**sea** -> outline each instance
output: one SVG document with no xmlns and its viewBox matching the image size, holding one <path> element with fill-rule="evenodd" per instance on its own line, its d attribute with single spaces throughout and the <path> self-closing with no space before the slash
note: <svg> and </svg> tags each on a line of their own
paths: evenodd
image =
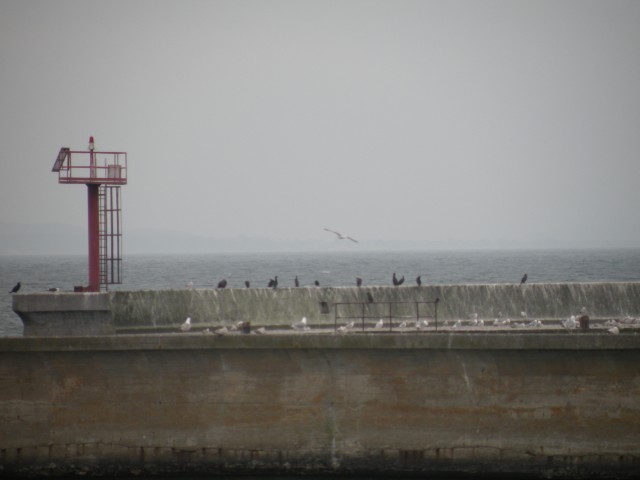
<svg viewBox="0 0 640 480">
<path fill-rule="evenodd" d="M 121 284 L 108 286 L 112 290 L 184 289 L 192 282 L 194 288 L 215 288 L 220 280 L 227 279 L 227 288 L 245 288 L 245 281 L 250 282 L 250 288 L 266 288 L 269 280 L 278 276 L 278 287 L 293 287 L 296 275 L 301 287 L 313 286 L 317 280 L 321 286 L 355 286 L 356 277 L 362 278 L 364 285 L 391 285 L 393 272 L 400 278 L 405 277 L 405 285 L 414 285 L 419 275 L 423 285 L 435 284 L 518 283 L 526 272 L 529 283 L 640 281 L 640 248 L 630 249 L 492 250 L 450 250 L 354 252 L 295 252 L 141 255 L 126 255 L 123 259 Z M 22 286 L 19 292 L 42 292 L 56 287 L 63 291 L 73 291 L 74 286 L 87 284 L 87 259 L 85 255 L 23 256 L 0 256 L 0 287 L 5 291 L 0 293 L 0 336 L 22 336 L 22 322 L 12 310 L 10 289 L 20 280 Z"/>
</svg>

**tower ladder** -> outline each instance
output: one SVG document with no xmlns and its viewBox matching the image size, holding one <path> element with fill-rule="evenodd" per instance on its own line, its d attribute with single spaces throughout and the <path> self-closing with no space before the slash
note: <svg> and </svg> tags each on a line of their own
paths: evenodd
<svg viewBox="0 0 640 480">
<path fill-rule="evenodd" d="M 101 184 L 99 191 L 99 248 L 100 270 L 100 287 L 107 289 L 109 284 L 122 284 L 122 228 L 121 217 L 122 207 L 120 193 L 120 186 L 107 185 Z"/>
</svg>

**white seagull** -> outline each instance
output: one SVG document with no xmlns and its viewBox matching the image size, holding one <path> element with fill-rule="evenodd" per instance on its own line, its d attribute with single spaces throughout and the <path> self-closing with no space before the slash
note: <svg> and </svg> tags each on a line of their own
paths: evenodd
<svg viewBox="0 0 640 480">
<path fill-rule="evenodd" d="M 376 322 L 375 327 L 377 329 L 379 329 L 383 327 L 384 323 L 383 319 L 379 319 L 379 320 L 380 321 Z"/>
<path fill-rule="evenodd" d="M 292 328 L 296 330 L 301 330 L 305 331 L 310 329 L 310 328 L 307 324 L 307 318 L 303 317 L 300 321 L 293 324 L 292 323 Z"/>
<path fill-rule="evenodd" d="M 350 236 L 344 235 L 339 232 L 326 228 L 323 229 L 336 235 L 339 240 L 342 240 L 347 239 L 353 241 L 351 242 L 359 243 L 359 241 L 355 239 Z"/>
<path fill-rule="evenodd" d="M 229 333 L 229 329 L 225 326 L 222 327 L 214 331 L 215 334 L 221 336 L 226 334 Z"/>
<path fill-rule="evenodd" d="M 575 329 L 577 325 L 576 317 L 572 315 L 572 316 L 563 321 L 562 322 L 563 327 L 568 330 Z"/>
<path fill-rule="evenodd" d="M 190 330 L 191 328 L 191 318 L 189 317 L 188 316 L 184 323 L 180 326 L 181 331 L 186 332 Z"/>
</svg>

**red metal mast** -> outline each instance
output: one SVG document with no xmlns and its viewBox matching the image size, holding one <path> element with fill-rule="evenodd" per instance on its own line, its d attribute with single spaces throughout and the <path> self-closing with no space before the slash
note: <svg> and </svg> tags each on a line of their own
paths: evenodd
<svg viewBox="0 0 640 480">
<path fill-rule="evenodd" d="M 120 222 L 119 187 L 127 183 L 127 152 L 97 152 L 94 148 L 94 136 L 89 138 L 89 151 L 72 151 L 67 147 L 62 147 L 51 171 L 59 173 L 59 183 L 66 183 L 85 184 L 87 188 L 88 220 L 88 270 L 89 284 L 85 287 L 76 287 L 77 291 L 99 292 L 102 284 L 119 283 L 120 273 L 118 262 L 117 277 L 113 278 L 113 260 L 120 262 L 119 243 L 117 251 L 118 258 L 113 259 L 113 250 L 110 258 L 107 254 L 108 250 L 106 246 L 107 238 L 113 239 L 113 235 L 121 236 L 119 229 Z M 102 212 L 105 216 L 105 221 L 101 224 L 101 196 L 106 203 L 112 195 L 106 196 L 105 188 L 112 188 L 117 189 L 117 210 L 104 203 Z M 107 212 L 112 218 L 113 212 L 117 212 L 118 233 L 106 232 L 110 227 L 106 220 Z M 111 276 L 109 276 L 107 266 L 111 262 Z M 101 237 L 105 244 L 105 248 L 101 250 Z M 98 163 L 100 159 L 104 160 L 102 164 Z M 115 185 L 115 187 L 105 187 L 108 185 Z"/>
</svg>

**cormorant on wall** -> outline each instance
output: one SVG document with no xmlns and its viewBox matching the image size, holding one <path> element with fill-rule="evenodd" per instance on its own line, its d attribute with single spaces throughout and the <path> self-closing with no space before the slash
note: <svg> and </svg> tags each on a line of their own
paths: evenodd
<svg viewBox="0 0 640 480">
<path fill-rule="evenodd" d="M 275 278 L 269 280 L 268 287 L 276 289 L 278 285 L 278 276 L 273 277 Z"/>
<path fill-rule="evenodd" d="M 248 280 L 244 282 L 246 288 L 250 288 L 250 283 Z"/>
<path fill-rule="evenodd" d="M 398 286 L 402 284 L 405 281 L 404 276 L 403 276 L 399 279 L 397 279 L 396 274 L 394 271 L 392 278 L 393 284 L 394 286 Z"/>
<path fill-rule="evenodd" d="M 11 293 L 15 293 L 19 291 L 21 287 L 21 282 L 17 282 L 17 284 L 8 292 Z"/>
<path fill-rule="evenodd" d="M 356 283 L 357 287 L 361 287 L 362 285 L 362 278 L 358 277 L 356 279 Z"/>
<path fill-rule="evenodd" d="M 520 284 L 522 285 L 523 284 L 527 281 L 528 278 L 527 273 L 525 273 L 521 280 Z"/>
<path fill-rule="evenodd" d="M 317 281 L 316 279 L 314 283 L 316 287 L 320 286 L 320 284 L 318 280 Z"/>
<path fill-rule="evenodd" d="M 227 283 L 226 279 L 222 279 L 222 280 L 218 282 L 217 287 L 217 288 L 222 289 L 224 289 L 226 287 Z"/>
<path fill-rule="evenodd" d="M 417 276 L 416 278 L 416 282 L 418 286 L 421 286 L 422 282 L 421 280 L 421 276 Z"/>
<path fill-rule="evenodd" d="M 296 274 L 294 281 L 294 283 L 295 287 L 299 287 L 299 282 L 298 277 Z"/>
</svg>

